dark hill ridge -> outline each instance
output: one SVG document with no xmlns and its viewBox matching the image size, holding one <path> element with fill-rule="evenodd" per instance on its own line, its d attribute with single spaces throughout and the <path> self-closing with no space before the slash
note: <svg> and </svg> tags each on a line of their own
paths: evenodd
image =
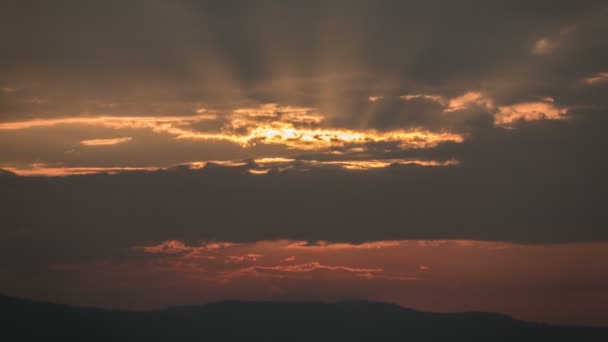
<svg viewBox="0 0 608 342">
<path fill-rule="evenodd" d="M 7 170 L 0 168 L 0 177 L 17 177 L 17 174 L 14 173 L 8 170 Z"/>
<path fill-rule="evenodd" d="M 72 307 L 64 305 L 33 301 L 0 296 L 0 341 L 245 341 L 475 341 L 608 341 L 608 328 L 565 326 L 556 326 L 518 321 L 504 315 L 489 313 L 434 313 L 417 311 L 390 304 L 357 301 L 337 303 L 303 302 L 247 302 L 229 301 L 197 306 L 175 307 L 161 310 L 145 311 L 127 311 Z"/>
</svg>

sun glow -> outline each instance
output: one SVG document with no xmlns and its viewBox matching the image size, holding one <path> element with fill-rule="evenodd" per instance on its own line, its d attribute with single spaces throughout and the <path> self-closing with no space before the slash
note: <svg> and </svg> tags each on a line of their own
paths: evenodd
<svg viewBox="0 0 608 342">
<path fill-rule="evenodd" d="M 371 129 L 359 130 L 335 127 L 325 127 L 321 125 L 326 117 L 310 108 L 304 108 L 267 104 L 252 108 L 243 108 L 235 110 L 226 115 L 215 114 L 205 111 L 201 114 L 189 116 L 129 117 L 124 116 L 72 117 L 45 119 L 34 119 L 23 121 L 0 123 L 0 130 L 22 130 L 37 127 L 51 127 L 61 125 L 93 125 L 117 130 L 126 129 L 148 129 L 155 133 L 172 135 L 177 139 L 217 141 L 228 141 L 246 148 L 258 145 L 281 145 L 300 150 L 318 150 L 349 145 L 360 145 L 370 143 L 397 142 L 402 149 L 419 148 L 430 148 L 445 142 L 462 142 L 466 138 L 461 134 L 445 131 L 436 132 L 421 128 L 414 128 L 385 131 Z M 115 139 L 89 139 L 81 141 L 82 145 L 89 146 L 112 145 L 127 142 L 129 138 L 119 138 Z M 217 130 L 201 130 L 194 126 L 203 121 L 215 121 L 221 127 Z"/>
</svg>

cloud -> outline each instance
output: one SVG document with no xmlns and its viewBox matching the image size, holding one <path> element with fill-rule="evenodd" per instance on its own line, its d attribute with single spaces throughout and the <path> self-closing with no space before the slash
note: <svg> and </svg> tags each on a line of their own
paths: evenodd
<svg viewBox="0 0 608 342">
<path fill-rule="evenodd" d="M 254 262 L 258 260 L 260 258 L 264 256 L 263 254 L 249 253 L 249 254 L 237 256 L 232 256 L 232 255 L 227 257 L 227 262 L 239 263 L 246 262 Z"/>
<path fill-rule="evenodd" d="M 286 257 L 280 260 L 281 263 L 287 262 L 291 262 L 296 260 L 296 257 L 294 256 L 288 256 L 290 257 Z"/>
<path fill-rule="evenodd" d="M 372 279 L 377 276 L 382 277 L 376 274 L 384 272 L 383 268 L 362 268 L 343 266 L 325 265 L 316 261 L 307 263 L 286 265 L 266 266 L 252 266 L 224 272 L 220 275 L 221 283 L 224 284 L 231 282 L 236 278 L 249 277 L 258 277 L 283 278 L 290 278 L 294 275 L 306 274 L 316 272 L 332 272 L 352 274 L 368 279 Z M 414 279 L 407 278 L 409 282 Z"/>
<path fill-rule="evenodd" d="M 470 91 L 460 96 L 452 98 L 448 101 L 447 105 L 443 112 L 451 112 L 463 110 L 473 105 L 488 108 L 492 108 L 493 104 L 492 100 L 487 98 L 481 93 L 477 91 Z"/>
<path fill-rule="evenodd" d="M 446 104 L 446 100 L 443 96 L 432 94 L 407 94 L 405 95 L 401 95 L 400 98 L 404 100 L 409 101 L 418 99 L 435 102 L 441 105 L 445 105 Z"/>
<path fill-rule="evenodd" d="M 159 169 L 158 167 L 69 167 L 55 166 L 37 163 L 33 163 L 26 167 L 15 168 L 11 167 L 5 167 L 6 170 L 21 176 L 35 176 L 56 177 L 60 177 L 74 175 L 109 174 L 115 174 L 127 172 L 144 171 L 155 171 Z"/>
<path fill-rule="evenodd" d="M 305 129 L 297 128 L 290 124 L 274 123 L 267 126 L 254 127 L 247 136 L 232 138 L 246 145 L 265 144 L 283 144 L 293 148 L 305 150 L 317 150 L 337 146 L 343 146 L 347 144 L 363 144 L 369 142 L 388 142 L 395 141 L 400 143 L 405 148 L 427 148 L 435 146 L 440 143 L 450 141 L 461 142 L 463 137 L 455 133 L 444 132 L 438 133 L 420 129 L 402 130 L 383 132 L 372 130 L 364 130 L 360 131 L 341 129 Z M 199 138 L 206 139 L 206 135 L 194 135 L 184 136 L 185 137 L 195 139 Z"/>
<path fill-rule="evenodd" d="M 343 266 L 336 266 L 324 265 L 318 262 L 310 262 L 310 263 L 290 265 L 280 266 L 253 266 L 249 268 L 243 269 L 238 270 L 238 272 L 263 271 L 270 271 L 293 272 L 299 273 L 300 272 L 310 272 L 318 270 L 341 271 L 349 272 L 354 273 L 368 273 L 383 272 L 384 270 L 380 268 L 359 268 Z"/>
<path fill-rule="evenodd" d="M 492 113 L 494 120 L 494 125 L 502 127 L 512 127 L 514 123 L 522 121 L 551 120 L 558 120 L 565 119 L 568 112 L 568 108 L 560 107 L 555 103 L 555 98 L 548 96 L 543 96 L 541 101 L 533 101 L 519 102 L 503 105 L 497 105 L 495 101 L 490 96 L 478 91 L 468 91 L 462 95 L 448 99 L 439 95 L 417 94 L 400 96 L 400 98 L 407 100 L 422 99 L 435 102 L 443 107 L 443 113 L 462 112 L 469 111 L 476 107 L 481 108 L 487 112 Z"/>
<path fill-rule="evenodd" d="M 238 246 L 238 244 L 233 242 L 219 242 L 205 243 L 193 246 L 188 245 L 181 241 L 177 240 L 166 240 L 157 245 L 145 246 L 137 246 L 132 248 L 146 252 L 144 253 L 155 254 L 176 255 L 178 254 L 183 255 L 187 258 L 190 258 L 199 256 L 201 252 L 208 252 Z"/>
<path fill-rule="evenodd" d="M 116 130 L 127 129 L 148 129 L 155 133 L 169 134 L 177 139 L 211 141 L 226 141 L 245 147 L 266 144 L 276 144 L 302 150 L 320 150 L 350 144 L 361 144 L 377 142 L 399 142 L 403 148 L 428 148 L 444 142 L 461 142 L 464 138 L 459 134 L 445 131 L 435 132 L 421 128 L 416 128 L 385 131 L 370 129 L 357 130 L 340 128 L 323 127 L 319 124 L 325 119 L 323 115 L 317 113 L 308 108 L 281 107 L 275 104 L 266 104 L 256 108 L 240 108 L 232 111 L 219 131 L 202 131 L 192 126 L 202 121 L 217 120 L 218 116 L 214 114 L 204 114 L 188 116 L 138 117 L 105 116 L 95 117 L 72 117 L 48 119 L 35 119 L 0 123 L 0 130 L 24 130 L 37 127 L 50 127 L 60 125 L 84 125 L 83 129 L 90 125 L 100 126 Z M 111 140 L 89 139 L 86 144 L 110 144 Z"/>
<path fill-rule="evenodd" d="M 533 54 L 540 55 L 547 55 L 553 52 L 557 49 L 561 47 L 567 39 L 573 32 L 577 30 L 576 25 L 570 25 L 565 27 L 558 30 L 557 34 L 555 34 L 550 37 L 543 37 L 538 39 L 534 44 L 531 51 Z"/>
<path fill-rule="evenodd" d="M 557 106 L 551 100 L 546 102 L 531 102 L 517 103 L 512 105 L 499 107 L 498 111 L 495 115 L 495 124 L 499 126 L 508 126 L 520 121 L 551 120 L 560 120 L 565 119 L 568 112 L 568 108 L 561 108 Z"/>
<path fill-rule="evenodd" d="M 187 246 L 183 242 L 175 240 L 169 240 L 161 243 L 161 244 L 154 246 L 149 246 L 135 247 L 143 250 L 143 251 L 147 253 L 158 254 L 178 254 L 188 252 L 193 248 Z"/>
<path fill-rule="evenodd" d="M 22 176 L 42 176 L 57 177 L 75 175 L 100 174 L 113 174 L 131 172 L 158 171 L 171 171 L 176 169 L 187 170 L 207 170 L 219 166 L 247 172 L 254 175 L 266 175 L 271 172 L 280 173 L 288 170 L 297 171 L 307 171 L 317 169 L 332 169 L 357 170 L 362 171 L 386 168 L 399 165 L 404 165 L 434 167 L 446 167 L 459 165 L 459 161 L 454 159 L 444 160 L 415 159 L 409 158 L 373 159 L 350 159 L 328 160 L 275 158 L 270 157 L 250 160 L 224 161 L 213 160 L 192 162 L 185 164 L 165 166 L 129 167 L 67 167 L 59 165 L 52 165 L 41 163 L 34 163 L 21 167 L 5 167 L 4 170 Z"/>
<path fill-rule="evenodd" d="M 586 78 L 585 77 L 584 81 L 586 84 L 591 85 L 608 82 L 608 72 L 599 72 L 594 75 Z"/>
<path fill-rule="evenodd" d="M 81 141 L 80 144 L 86 146 L 102 146 L 115 145 L 125 143 L 133 139 L 130 137 L 122 137 L 120 138 L 98 139 L 90 139 Z"/>
<path fill-rule="evenodd" d="M 303 242 L 299 242 L 288 245 L 286 248 L 293 249 L 311 250 L 318 251 L 342 250 L 355 249 L 374 249 L 396 247 L 401 244 L 397 241 L 381 241 L 367 242 L 359 244 L 341 243 L 332 243 L 325 241 L 318 241 L 311 243 L 304 241 Z"/>
<path fill-rule="evenodd" d="M 496 126 L 508 127 L 517 122 L 522 121 L 551 120 L 558 120 L 565 119 L 569 109 L 556 106 L 554 98 L 545 96 L 542 101 L 519 102 L 500 106 L 495 105 L 495 101 L 487 96 L 478 91 L 469 91 L 462 95 L 448 99 L 435 95 L 427 95 L 421 94 L 401 96 L 401 98 L 408 100 L 420 98 L 436 102 L 444 107 L 443 112 L 448 113 L 467 110 L 474 106 L 476 106 L 492 113 L 494 117 L 494 122 Z"/>
<path fill-rule="evenodd" d="M 540 39 L 536 41 L 532 49 L 532 53 L 535 54 L 539 55 L 543 55 L 551 53 L 557 46 L 555 42 L 552 41 L 547 38 L 540 38 Z"/>
<path fill-rule="evenodd" d="M 119 116 L 69 117 L 45 119 L 31 119 L 22 121 L 6 122 L 0 123 L 0 130 L 22 130 L 37 127 L 48 127 L 60 125 L 72 125 L 76 124 L 87 125 L 97 125 L 114 129 L 135 128 L 146 128 L 161 133 L 167 133 L 177 135 L 185 133 L 179 130 L 179 126 L 181 126 L 206 120 L 216 120 L 216 115 L 203 114 L 202 115 L 182 116 L 159 116 L 147 117 L 143 116 L 137 117 Z"/>
</svg>

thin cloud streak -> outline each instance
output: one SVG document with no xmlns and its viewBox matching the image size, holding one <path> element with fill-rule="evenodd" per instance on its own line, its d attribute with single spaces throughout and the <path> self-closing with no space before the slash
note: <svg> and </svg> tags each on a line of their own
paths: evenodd
<svg viewBox="0 0 608 342">
<path fill-rule="evenodd" d="M 44 119 L 33 119 L 21 121 L 5 122 L 0 123 L 0 130 L 20 130 L 38 127 L 47 127 L 61 125 L 70 125 L 74 124 L 91 125 L 97 125 L 115 129 L 126 128 L 149 128 L 158 132 L 170 132 L 169 128 L 190 123 L 217 119 L 216 115 L 202 114 L 203 115 L 181 116 L 143 116 L 139 117 L 129 116 L 101 116 L 63 117 Z"/>
<path fill-rule="evenodd" d="M 593 85 L 608 82 L 608 72 L 599 72 L 599 73 L 584 79 L 584 82 L 589 85 Z"/>
<path fill-rule="evenodd" d="M 374 159 L 365 159 L 353 160 L 349 159 L 337 160 L 324 160 L 304 159 L 300 160 L 275 157 L 277 158 L 263 158 L 251 160 L 227 161 L 200 161 L 168 166 L 122 167 L 66 167 L 37 163 L 32 164 L 27 167 L 14 167 L 6 166 L 2 169 L 20 176 L 37 176 L 60 177 L 74 175 L 107 174 L 113 174 L 132 172 L 141 172 L 164 171 L 171 172 L 177 169 L 200 170 L 217 165 L 228 168 L 241 168 L 246 167 L 248 172 L 255 175 L 265 175 L 272 171 L 276 172 L 293 171 L 326 168 L 330 167 L 348 170 L 358 170 L 362 171 L 385 168 L 396 165 L 408 165 L 430 167 L 445 167 L 456 166 L 461 163 L 456 159 L 442 160 L 425 160 L 406 158 Z M 108 144 L 97 144 L 96 146 L 104 146 Z"/>
<path fill-rule="evenodd" d="M 128 142 L 132 140 L 132 138 L 130 137 L 122 137 L 120 138 L 98 139 L 94 139 L 84 140 L 80 142 L 81 145 L 88 146 L 103 146 L 116 145 Z"/>
</svg>

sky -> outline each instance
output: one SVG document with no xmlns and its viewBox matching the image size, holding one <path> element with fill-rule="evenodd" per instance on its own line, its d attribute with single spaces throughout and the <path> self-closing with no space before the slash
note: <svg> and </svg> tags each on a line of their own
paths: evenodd
<svg viewBox="0 0 608 342">
<path fill-rule="evenodd" d="M 432 311 L 493 311 L 542 322 L 608 325 L 608 309 L 597 304 L 608 299 L 608 214 L 603 200 L 608 189 L 605 132 L 608 127 L 608 5 L 603 1 L 184 1 L 7 1 L 0 6 L 0 293 L 81 305 L 128 308 L 148 308 L 228 299 L 337 300 L 357 298 L 385 301 Z"/>
</svg>

